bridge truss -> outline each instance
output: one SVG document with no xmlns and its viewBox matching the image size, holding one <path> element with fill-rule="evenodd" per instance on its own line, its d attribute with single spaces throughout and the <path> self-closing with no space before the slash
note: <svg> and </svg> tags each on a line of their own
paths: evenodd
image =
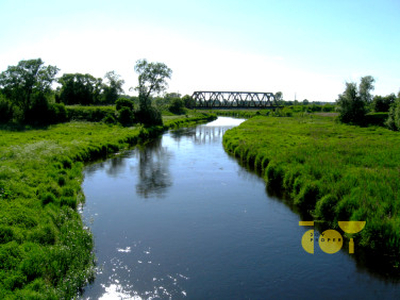
<svg viewBox="0 0 400 300">
<path fill-rule="evenodd" d="M 277 106 L 274 94 L 267 92 L 238 92 L 216 91 L 195 91 L 192 96 L 193 101 L 196 108 L 274 108 Z"/>
</svg>

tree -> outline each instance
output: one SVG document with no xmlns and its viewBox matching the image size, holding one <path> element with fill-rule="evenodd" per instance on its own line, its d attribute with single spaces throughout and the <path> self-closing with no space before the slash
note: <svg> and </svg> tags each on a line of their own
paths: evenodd
<svg viewBox="0 0 400 300">
<path fill-rule="evenodd" d="M 374 90 L 374 85 L 372 84 L 376 81 L 375 80 L 372 76 L 369 75 L 367 76 L 362 77 L 359 86 L 359 95 L 362 101 L 369 105 L 372 101 L 372 96 L 370 92 Z"/>
<path fill-rule="evenodd" d="M 279 91 L 275 93 L 275 101 L 278 103 L 280 103 L 281 100 L 283 100 L 283 93 L 280 91 Z"/>
<path fill-rule="evenodd" d="M 386 121 L 386 125 L 387 125 L 389 129 L 397 131 L 400 130 L 400 92 L 399 92 L 397 97 L 394 102 L 391 106 L 389 112 L 388 120 Z"/>
<path fill-rule="evenodd" d="M 167 89 L 167 79 L 171 78 L 172 70 L 163 63 L 150 63 L 145 59 L 136 61 L 135 70 L 139 74 L 138 79 L 139 84 L 136 88 L 139 92 L 139 110 L 137 113 L 136 117 L 138 121 L 146 125 L 161 125 L 162 123 L 161 113 L 154 107 L 152 107 L 151 98 L 152 94 L 158 94 Z"/>
<path fill-rule="evenodd" d="M 396 96 L 393 92 L 392 94 L 385 96 L 385 97 L 377 95 L 373 98 L 372 107 L 375 112 L 388 112 L 391 106 L 395 101 L 396 100 Z"/>
<path fill-rule="evenodd" d="M 111 71 L 106 73 L 104 79 L 106 79 L 107 83 L 103 85 L 103 102 L 104 102 L 108 104 L 114 104 L 118 98 L 120 94 L 124 92 L 122 88 L 123 84 L 125 83 L 124 80 L 120 79 L 120 75 L 117 74 L 113 71 Z"/>
<path fill-rule="evenodd" d="M 195 107 L 195 102 L 191 96 L 187 95 L 186 95 L 182 97 L 182 101 L 183 101 L 186 108 L 191 108 Z"/>
<path fill-rule="evenodd" d="M 179 98 L 172 98 L 169 108 L 168 108 L 170 112 L 180 115 L 181 114 L 185 114 L 186 112 L 185 106 L 183 100 Z"/>
<path fill-rule="evenodd" d="M 59 69 L 53 65 L 45 66 L 43 61 L 39 58 L 38 59 L 24 60 L 20 61 L 17 66 L 9 66 L 6 71 L 2 72 L 0 75 L 0 87 L 2 87 L 2 92 L 6 98 L 10 100 L 12 104 L 21 109 L 24 118 L 36 100 L 39 102 L 48 101 L 48 97 L 52 92 L 51 86 Z"/>
<path fill-rule="evenodd" d="M 75 74 L 62 74 L 64 75 L 57 80 L 61 85 L 60 95 L 59 96 L 61 101 L 67 105 L 71 105 L 76 104 L 86 105 L 95 104 L 100 102 L 100 97 L 102 90 L 102 81 L 100 78 L 96 78 L 89 74 L 73 73 Z"/>
<path fill-rule="evenodd" d="M 366 112 L 366 103 L 361 97 L 358 92 L 356 83 L 350 82 L 352 83 L 346 83 L 346 88 L 343 94 L 339 95 L 339 99 L 337 101 L 340 111 L 339 119 L 345 123 L 361 123 L 364 119 Z"/>
</svg>

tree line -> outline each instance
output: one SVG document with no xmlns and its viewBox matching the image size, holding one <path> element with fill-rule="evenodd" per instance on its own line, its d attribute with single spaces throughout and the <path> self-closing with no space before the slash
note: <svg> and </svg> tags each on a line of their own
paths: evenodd
<svg viewBox="0 0 400 300">
<path fill-rule="evenodd" d="M 339 118 L 343 123 L 347 123 L 359 125 L 366 125 L 368 114 L 372 112 L 378 113 L 382 113 L 386 112 L 388 116 L 384 124 L 391 130 L 400 130 L 400 91 L 397 96 L 393 93 L 386 96 L 375 95 L 374 98 L 371 93 L 374 89 L 374 85 L 375 79 L 369 75 L 367 76 L 361 77 L 360 82 L 358 85 L 354 82 L 346 82 L 346 86 L 344 92 L 338 96 L 336 103 L 339 111 Z"/>
<path fill-rule="evenodd" d="M 0 73 L 0 123 L 9 123 L 9 122 L 40 125 L 62 122 L 66 120 L 66 105 L 116 105 L 119 100 L 116 115 L 110 115 L 106 120 L 111 121 L 116 118 L 126 125 L 138 122 L 148 125 L 162 125 L 161 112 L 153 104 L 155 95 L 165 91 L 167 87 L 167 79 L 171 78 L 172 70 L 162 63 L 153 63 L 144 59 L 137 61 L 134 68 L 138 75 L 139 85 L 133 89 L 139 92 L 139 97 L 123 96 L 124 91 L 122 87 L 124 83 L 120 76 L 113 71 L 107 72 L 103 78 L 97 78 L 89 74 L 73 73 L 64 74 L 60 77 L 55 77 L 60 70 L 55 66 L 47 65 L 40 59 L 22 60 L 15 66 L 10 66 L 4 71 Z M 174 113 L 185 113 L 184 105 L 190 96 L 182 97 L 171 94 L 163 100 L 169 101 L 168 110 Z M 53 87 L 58 82 L 58 88 Z"/>
</svg>

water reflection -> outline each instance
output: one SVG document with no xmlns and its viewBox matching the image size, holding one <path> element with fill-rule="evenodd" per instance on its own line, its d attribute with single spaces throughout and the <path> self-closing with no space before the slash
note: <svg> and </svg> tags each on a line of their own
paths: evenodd
<svg viewBox="0 0 400 300">
<path fill-rule="evenodd" d="M 190 128 L 178 129 L 170 132 L 171 137 L 177 142 L 179 143 L 182 138 L 190 138 L 196 145 L 209 144 L 215 143 L 221 141 L 223 136 L 228 129 L 232 128 L 232 126 L 216 127 L 218 126 L 210 126 L 202 125 L 204 126 L 199 126 L 195 128 Z"/>
<path fill-rule="evenodd" d="M 162 142 L 161 138 L 158 138 L 149 143 L 144 147 L 140 147 L 136 153 L 136 157 L 138 158 L 139 174 L 139 181 L 136 186 L 136 192 L 143 197 L 147 198 L 155 196 L 159 198 L 163 197 L 167 191 L 167 190 L 172 184 L 172 180 L 169 165 L 170 158 L 172 154 L 168 152 L 167 148 L 162 146 Z"/>
<path fill-rule="evenodd" d="M 291 298 L 348 298 L 373 297 L 398 299 L 399 287 L 386 281 L 379 281 L 368 273 L 343 250 L 332 256 L 317 250 L 314 256 L 302 250 L 301 238 L 306 229 L 298 226 L 298 221 L 307 219 L 291 212 L 283 201 L 267 195 L 264 180 L 237 164 L 234 158 L 227 155 L 221 144 L 222 135 L 230 127 L 203 125 L 196 128 L 179 129 L 168 133 L 144 147 L 139 147 L 99 164 L 86 167 L 85 174 L 84 191 L 87 200 L 83 211 L 86 224 L 89 224 L 94 236 L 98 270 L 95 282 L 86 288 L 85 299 L 268 299 Z M 164 201 L 151 201 L 161 197 Z"/>
</svg>

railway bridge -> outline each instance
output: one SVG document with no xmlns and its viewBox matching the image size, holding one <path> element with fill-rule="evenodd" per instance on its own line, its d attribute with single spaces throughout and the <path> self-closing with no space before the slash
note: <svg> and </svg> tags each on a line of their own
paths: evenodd
<svg viewBox="0 0 400 300">
<path fill-rule="evenodd" d="M 265 109 L 270 108 L 272 109 L 278 106 L 276 102 L 274 94 L 269 92 L 241 92 L 219 91 L 195 91 L 192 96 L 193 104 L 194 108 L 263 108 Z"/>
</svg>

